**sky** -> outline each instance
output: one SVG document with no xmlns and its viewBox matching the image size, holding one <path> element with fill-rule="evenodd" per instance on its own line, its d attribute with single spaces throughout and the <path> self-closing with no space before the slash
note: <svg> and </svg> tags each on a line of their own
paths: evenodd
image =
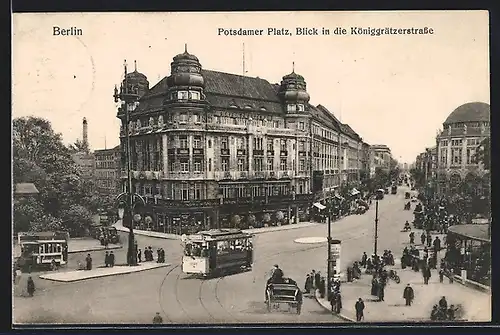
<svg viewBox="0 0 500 335">
<path fill-rule="evenodd" d="M 189 52 L 197 56 L 203 68 L 225 72 L 263 78 L 272 83 L 279 83 L 283 76 L 290 73 L 294 64 L 295 72 L 304 76 L 313 105 L 323 104 L 344 123 L 349 124 L 368 144 L 387 144 L 398 161 L 411 163 L 424 148 L 434 146 L 437 131 L 450 113 L 464 103 L 475 101 L 490 102 L 488 13 L 484 11 L 416 11 L 412 12 L 346 12 L 142 13 L 13 13 L 13 117 L 33 115 L 50 120 L 55 131 L 62 133 L 66 144 L 82 138 L 82 118 L 87 117 L 89 128 L 89 141 L 92 149 L 111 148 L 119 143 L 119 122 L 113 96 L 114 85 L 119 84 L 123 76 L 123 65 L 125 58 L 132 72 L 135 59 L 139 70 L 147 76 L 151 87 L 170 73 L 170 64 L 175 55 L 183 52 L 186 43 Z M 350 28 L 433 28 L 433 35 L 353 35 Z M 226 36 L 218 34 L 219 29 L 263 29 L 263 36 Z M 296 28 L 328 28 L 331 34 L 314 36 L 296 35 Z M 53 36 L 54 27 L 82 29 L 82 36 Z M 267 28 L 288 29 L 292 35 L 268 36 Z M 347 29 L 346 35 L 333 35 L 335 28 Z"/>
</svg>

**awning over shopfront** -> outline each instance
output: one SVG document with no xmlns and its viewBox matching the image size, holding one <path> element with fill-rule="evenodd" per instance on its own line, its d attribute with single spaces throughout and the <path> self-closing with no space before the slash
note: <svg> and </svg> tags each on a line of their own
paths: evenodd
<svg viewBox="0 0 500 335">
<path fill-rule="evenodd" d="M 317 202 L 312 205 L 320 210 L 322 210 L 326 208 L 327 207 L 318 202 Z"/>
<path fill-rule="evenodd" d="M 359 192 L 356 188 L 353 188 L 351 192 L 351 195 L 355 196 L 356 195 L 360 194 L 360 190 Z"/>
<path fill-rule="evenodd" d="M 488 233 L 489 228 L 487 224 L 465 224 L 461 225 L 456 225 L 448 227 L 448 232 L 470 240 L 476 240 L 484 242 L 490 242 L 491 240 L 489 236 L 489 231 Z"/>
</svg>

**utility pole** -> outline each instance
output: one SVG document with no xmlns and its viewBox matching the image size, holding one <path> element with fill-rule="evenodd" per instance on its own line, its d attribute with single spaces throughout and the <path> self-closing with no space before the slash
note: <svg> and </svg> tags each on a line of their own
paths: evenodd
<svg viewBox="0 0 500 335">
<path fill-rule="evenodd" d="M 375 220 L 375 226 L 374 245 L 374 254 L 377 255 L 378 239 L 378 217 L 379 201 L 377 197 L 376 201 Z"/>
</svg>

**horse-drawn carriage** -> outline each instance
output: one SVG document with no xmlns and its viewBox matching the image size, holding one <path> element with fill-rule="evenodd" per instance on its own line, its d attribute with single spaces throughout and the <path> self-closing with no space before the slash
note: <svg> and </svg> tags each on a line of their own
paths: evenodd
<svg viewBox="0 0 500 335">
<path fill-rule="evenodd" d="M 286 279 L 283 283 L 271 283 L 267 286 L 266 293 L 266 301 L 268 313 L 281 308 L 279 307 L 284 304 L 288 306 L 288 311 L 290 311 L 294 308 L 297 314 L 301 313 L 302 304 L 303 300 L 302 297 L 302 293 L 300 289 L 296 283 L 286 283 Z"/>
</svg>

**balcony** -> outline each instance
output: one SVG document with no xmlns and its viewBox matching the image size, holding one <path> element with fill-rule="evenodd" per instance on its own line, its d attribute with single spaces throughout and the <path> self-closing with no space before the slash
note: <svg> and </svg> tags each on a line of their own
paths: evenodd
<svg viewBox="0 0 500 335">
<path fill-rule="evenodd" d="M 196 156 L 200 156 L 204 155 L 204 149 L 198 148 L 194 148 L 192 149 L 193 151 L 193 155 Z"/>
<path fill-rule="evenodd" d="M 253 155 L 256 156 L 264 156 L 264 150 L 253 150 Z"/>
<path fill-rule="evenodd" d="M 242 149 L 237 149 L 237 156 L 246 156 L 246 150 Z"/>
<path fill-rule="evenodd" d="M 307 152 L 305 151 L 299 151 L 298 153 L 299 157 L 303 157 L 307 156 Z"/>
<path fill-rule="evenodd" d="M 290 179 L 294 176 L 294 172 L 289 170 L 284 170 L 286 171 L 279 171 L 278 176 L 279 179 Z"/>
<path fill-rule="evenodd" d="M 170 155 L 175 155 L 176 151 L 176 149 L 174 148 L 171 148 L 167 149 L 167 154 Z"/>
<path fill-rule="evenodd" d="M 254 171 L 253 174 L 254 177 L 258 179 L 264 179 L 266 178 L 268 174 L 264 171 Z"/>
<path fill-rule="evenodd" d="M 277 173 L 274 171 L 269 171 L 268 174 L 268 178 L 275 178 L 277 177 Z"/>
<path fill-rule="evenodd" d="M 229 156 L 230 154 L 230 150 L 228 149 L 221 149 L 221 156 Z"/>
<path fill-rule="evenodd" d="M 219 172 L 215 172 L 215 178 L 218 180 L 230 180 L 234 179 L 235 175 L 235 172 L 231 171 L 217 171 Z"/>
<path fill-rule="evenodd" d="M 247 171 L 238 171 L 237 173 L 237 177 L 241 179 L 246 179 L 250 176 L 249 175 Z"/>
<path fill-rule="evenodd" d="M 176 151 L 177 154 L 180 155 L 189 155 L 189 148 L 177 148 Z"/>
<path fill-rule="evenodd" d="M 286 156 L 288 155 L 288 151 L 284 150 L 280 150 L 280 156 L 283 156 L 281 157 Z"/>
<path fill-rule="evenodd" d="M 267 150 L 267 156 L 270 157 L 274 156 L 274 150 Z"/>
</svg>

